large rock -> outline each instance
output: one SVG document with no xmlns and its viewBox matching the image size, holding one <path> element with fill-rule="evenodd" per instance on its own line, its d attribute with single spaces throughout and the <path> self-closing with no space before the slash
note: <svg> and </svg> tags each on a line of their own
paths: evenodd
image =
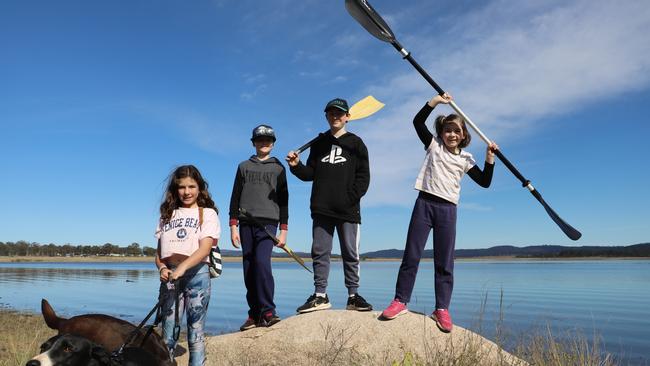
<svg viewBox="0 0 650 366">
<path fill-rule="evenodd" d="M 292 316 L 269 328 L 256 328 L 248 331 L 209 337 L 207 342 L 208 352 L 208 365 L 390 365 L 396 362 L 407 364 L 464 365 L 511 365 L 524 363 L 501 349 L 495 344 L 477 334 L 457 326 L 448 335 L 439 331 L 433 320 L 421 314 L 407 313 L 392 321 L 378 320 L 380 312 L 360 312 L 340 310 L 328 310 Z M 179 365 L 187 365 L 187 353 L 179 359 Z"/>
</svg>

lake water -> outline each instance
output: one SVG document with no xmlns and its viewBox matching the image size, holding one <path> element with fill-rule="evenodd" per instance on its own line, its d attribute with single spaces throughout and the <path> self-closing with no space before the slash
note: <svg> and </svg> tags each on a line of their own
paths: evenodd
<svg viewBox="0 0 650 366">
<path fill-rule="evenodd" d="M 476 331 L 489 338 L 494 338 L 499 316 L 503 315 L 504 328 L 514 335 L 543 331 L 549 324 L 556 335 L 577 330 L 589 339 L 599 336 L 606 351 L 617 356 L 622 364 L 650 365 L 650 260 L 556 261 L 518 261 L 456 261 L 454 292 L 450 311 L 456 324 Z M 153 263 L 0 263 L 0 304 L 16 309 L 40 313 L 40 299 L 46 298 L 58 313 L 67 317 L 84 313 L 105 313 L 136 323 L 144 317 L 157 301 L 158 274 Z M 246 317 L 247 308 L 241 263 L 225 263 L 222 277 L 214 281 L 207 327 L 212 334 L 236 331 Z M 278 262 L 273 264 L 276 287 L 276 305 L 280 317 L 291 316 L 313 291 L 312 276 L 294 262 Z M 361 266 L 361 294 L 380 312 L 392 299 L 399 262 L 363 262 Z M 434 304 L 432 262 L 422 262 L 409 309 L 429 314 Z M 347 295 L 343 282 L 341 262 L 334 262 L 331 269 L 328 293 L 334 308 L 344 309 Z"/>
</svg>

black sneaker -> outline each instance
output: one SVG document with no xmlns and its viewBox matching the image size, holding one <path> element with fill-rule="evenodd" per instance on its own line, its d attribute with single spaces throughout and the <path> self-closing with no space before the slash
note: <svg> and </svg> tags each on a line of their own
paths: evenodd
<svg viewBox="0 0 650 366">
<path fill-rule="evenodd" d="M 297 313 L 305 313 L 319 310 L 323 310 L 331 308 L 331 305 L 327 296 L 327 294 L 323 297 L 312 294 L 303 305 L 297 308 Z"/>
<path fill-rule="evenodd" d="M 271 311 L 270 311 L 261 316 L 260 322 L 256 325 L 259 327 L 269 327 L 281 321 L 280 317 Z"/>
<path fill-rule="evenodd" d="M 367 302 L 362 296 L 358 294 L 354 294 L 354 295 L 348 298 L 346 309 L 348 310 L 365 311 L 371 311 L 372 309 L 372 305 Z"/>
<path fill-rule="evenodd" d="M 243 331 L 251 329 L 256 327 L 257 326 L 257 322 L 252 317 L 248 317 L 244 323 L 240 326 L 240 331 Z"/>
</svg>

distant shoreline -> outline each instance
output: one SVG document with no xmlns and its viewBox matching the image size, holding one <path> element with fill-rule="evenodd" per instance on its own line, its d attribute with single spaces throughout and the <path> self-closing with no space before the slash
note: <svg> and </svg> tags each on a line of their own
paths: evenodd
<svg viewBox="0 0 650 366">
<path fill-rule="evenodd" d="M 150 263 L 154 264 L 154 256 L 149 257 L 145 256 L 141 257 L 101 256 L 90 256 L 82 257 L 78 256 L 68 257 L 32 256 L 0 256 L 0 263 Z M 224 257 L 221 259 L 225 262 L 241 262 L 242 257 Z M 293 260 L 290 258 L 273 258 L 273 261 L 284 262 Z M 311 259 L 305 258 L 306 261 Z"/>
<path fill-rule="evenodd" d="M 153 257 L 123 257 L 113 256 L 63 257 L 35 256 L 0 256 L 0 263 L 153 263 Z M 585 257 L 553 257 L 549 258 L 531 257 L 499 256 L 487 256 L 483 257 L 469 257 L 455 258 L 459 262 L 503 261 L 559 261 L 576 260 L 574 261 L 600 260 L 604 261 L 611 260 L 650 260 L 650 257 L 607 257 L 603 256 Z M 364 262 L 392 262 L 401 261 L 402 258 L 367 258 L 361 260 Z M 223 257 L 223 262 L 241 262 L 242 257 L 238 256 Z M 283 257 L 273 257 L 272 262 L 290 262 L 294 259 Z M 422 261 L 428 262 L 432 261 L 432 258 L 423 258 Z M 303 258 L 305 262 L 310 262 L 312 258 Z M 340 261 L 340 258 L 332 258 L 332 261 Z"/>
<path fill-rule="evenodd" d="M 492 261 L 547 261 L 588 260 L 600 260 L 604 261 L 611 260 L 650 260 L 650 257 L 611 257 L 599 256 L 587 257 L 589 256 L 581 257 L 549 257 L 549 258 L 533 257 L 497 256 L 484 256 L 480 257 L 467 257 L 455 258 L 455 262 L 469 262 Z M 401 261 L 403 258 L 369 258 L 362 261 L 369 262 L 388 262 Z M 431 262 L 433 258 L 422 258 L 422 261 Z"/>
</svg>

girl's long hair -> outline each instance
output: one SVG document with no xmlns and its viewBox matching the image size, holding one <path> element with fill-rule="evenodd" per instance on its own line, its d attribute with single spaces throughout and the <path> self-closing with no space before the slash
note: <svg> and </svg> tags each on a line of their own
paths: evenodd
<svg viewBox="0 0 650 366">
<path fill-rule="evenodd" d="M 173 215 L 173 211 L 182 205 L 178 192 L 178 184 L 181 179 L 190 177 L 197 182 L 199 190 L 197 201 L 198 207 L 211 208 L 218 212 L 213 200 L 208 190 L 208 182 L 204 180 L 198 169 L 192 165 L 183 165 L 175 169 L 169 176 L 166 190 L 163 196 L 162 202 L 160 206 L 160 219 L 162 224 L 168 223 Z"/>
<path fill-rule="evenodd" d="M 450 114 L 446 116 L 440 114 L 435 120 L 435 128 L 437 136 L 441 138 L 442 134 L 444 125 L 451 123 L 454 123 L 460 125 L 462 129 L 464 137 L 457 147 L 461 148 L 461 149 L 466 147 L 470 144 L 471 140 L 471 136 L 466 126 L 464 119 L 460 116 L 456 114 Z"/>
</svg>

